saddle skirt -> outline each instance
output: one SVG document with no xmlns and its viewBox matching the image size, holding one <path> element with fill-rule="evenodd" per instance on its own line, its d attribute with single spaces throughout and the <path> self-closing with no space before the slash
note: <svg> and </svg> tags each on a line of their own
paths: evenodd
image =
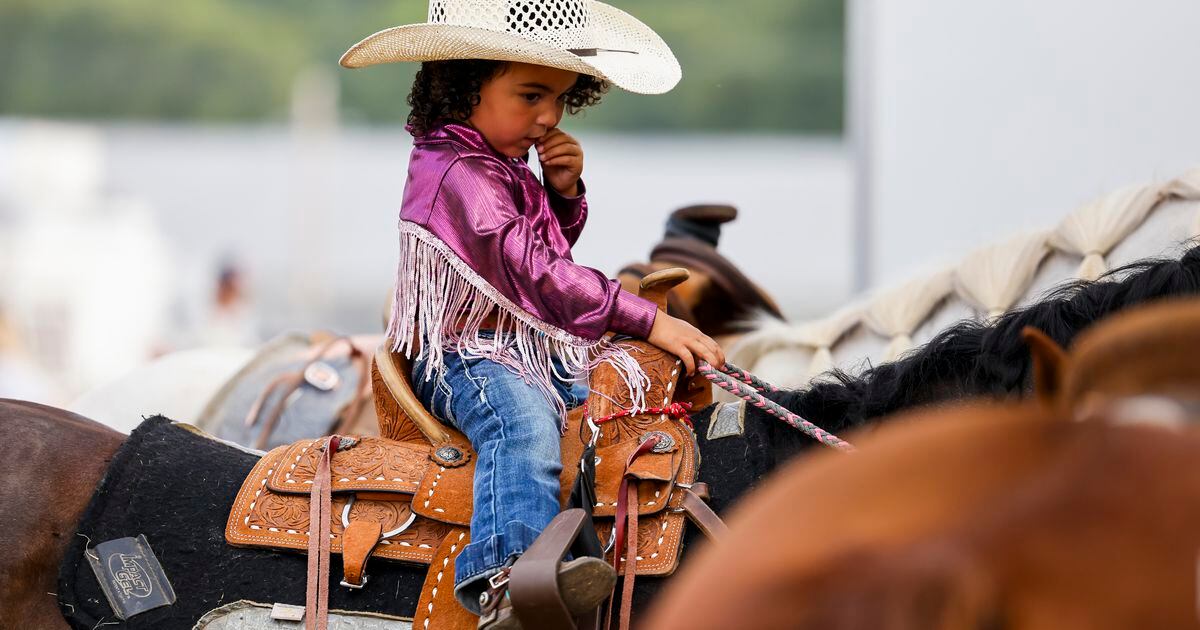
<svg viewBox="0 0 1200 630">
<path fill-rule="evenodd" d="M 629 409 L 628 395 L 614 369 L 601 365 L 591 376 L 592 395 L 585 406 L 571 412 L 562 445 L 561 501 L 565 505 L 580 470 L 578 463 L 587 445 L 595 439 L 596 501 L 593 510 L 599 540 L 608 541 L 613 530 L 622 478 L 637 482 L 637 574 L 668 575 L 677 568 L 684 525 L 683 495 L 696 479 L 699 459 L 694 435 L 687 423 L 664 414 L 634 414 L 602 423 L 596 436 L 584 417 L 603 418 Z M 371 556 L 429 565 L 447 536 L 470 527 L 475 456 L 464 435 L 444 426 L 446 438 L 433 445 L 418 432 L 404 433 L 414 441 L 401 441 L 384 437 L 344 438 L 330 461 L 332 505 L 330 551 L 340 555 L 347 525 L 361 521 L 377 522 L 383 533 Z M 316 438 L 277 447 L 264 456 L 247 477 L 236 498 L 227 522 L 226 539 L 232 545 L 303 550 L 309 547 L 310 494 L 326 438 Z M 645 342 L 630 342 L 651 381 L 647 403 L 668 405 L 681 378 L 678 359 Z M 660 439 L 654 450 L 629 462 L 634 451 L 653 433 Z M 608 549 L 607 560 L 619 550 Z"/>
</svg>

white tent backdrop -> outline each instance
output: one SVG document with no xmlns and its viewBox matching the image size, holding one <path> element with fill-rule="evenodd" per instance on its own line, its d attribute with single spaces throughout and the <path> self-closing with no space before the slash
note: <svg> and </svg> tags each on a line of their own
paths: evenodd
<svg viewBox="0 0 1200 630">
<path fill-rule="evenodd" d="M 1153 0 L 1110 2 L 1087 0 L 850 0 L 851 128 L 861 159 L 858 165 L 859 211 L 866 216 L 866 269 L 872 285 L 891 284 L 935 263 L 952 261 L 977 246 L 1014 232 L 1053 224 L 1066 210 L 1131 182 L 1167 179 L 1200 162 L 1200 81 L 1198 77 L 1200 4 L 1192 0 Z"/>
</svg>

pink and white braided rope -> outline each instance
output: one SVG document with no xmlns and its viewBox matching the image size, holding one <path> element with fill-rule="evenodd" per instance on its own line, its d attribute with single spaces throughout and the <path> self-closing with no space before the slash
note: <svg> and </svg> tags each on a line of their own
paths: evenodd
<svg viewBox="0 0 1200 630">
<path fill-rule="evenodd" d="M 711 382 L 734 395 L 774 416 L 823 444 L 849 453 L 855 450 L 851 444 L 826 431 L 765 397 L 762 392 L 778 392 L 777 388 L 748 372 L 730 363 L 725 363 L 721 370 L 705 362 L 701 361 L 697 369 Z"/>
</svg>

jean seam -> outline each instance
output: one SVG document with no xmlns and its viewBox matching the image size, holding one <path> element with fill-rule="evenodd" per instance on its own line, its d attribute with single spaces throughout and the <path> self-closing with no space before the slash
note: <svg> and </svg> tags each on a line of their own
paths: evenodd
<svg viewBox="0 0 1200 630">
<path fill-rule="evenodd" d="M 435 382 L 435 393 L 439 388 L 445 398 L 443 405 L 443 411 L 446 416 L 444 420 L 448 422 L 453 426 L 457 426 L 456 415 L 453 410 L 453 388 L 447 383 L 445 369 L 437 375 Z M 430 403 L 434 402 L 434 396 L 430 396 Z"/>
<path fill-rule="evenodd" d="M 492 498 L 488 507 L 490 514 L 490 521 L 494 523 L 498 520 L 495 509 L 496 495 L 495 481 L 496 477 L 496 462 L 495 451 L 498 446 L 496 442 L 492 442 L 490 446 L 492 451 L 491 457 L 488 458 L 490 463 L 488 495 Z M 471 374 L 470 366 L 465 359 L 462 363 L 464 375 L 478 387 L 481 402 L 485 405 L 493 417 L 500 418 L 498 411 L 494 408 L 488 399 L 484 388 L 488 380 L 486 376 L 480 377 L 483 383 L 478 383 L 476 377 Z M 505 424 L 502 420 L 499 424 L 500 440 L 506 439 Z"/>
<path fill-rule="evenodd" d="M 461 362 L 464 374 L 467 378 L 479 391 L 481 401 L 486 404 L 493 413 L 496 411 L 487 398 L 485 389 L 489 379 L 486 375 L 477 377 L 471 373 L 469 359 L 463 358 Z"/>
</svg>

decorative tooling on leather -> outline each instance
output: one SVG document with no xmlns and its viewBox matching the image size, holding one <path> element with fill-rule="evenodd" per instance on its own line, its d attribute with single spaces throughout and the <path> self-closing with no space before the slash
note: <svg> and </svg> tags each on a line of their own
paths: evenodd
<svg viewBox="0 0 1200 630">
<path fill-rule="evenodd" d="M 419 443 L 426 442 L 426 438 L 415 423 L 411 421 L 394 399 L 387 394 L 388 389 L 377 366 L 372 361 L 371 376 L 375 402 L 376 413 L 380 426 L 380 434 L 400 442 L 414 442 Z"/>
<path fill-rule="evenodd" d="M 671 402 L 679 373 L 678 358 L 647 342 L 637 341 L 621 342 L 630 347 L 630 353 L 638 359 L 650 381 L 646 396 L 647 406 L 663 406 Z M 622 385 L 621 377 L 613 367 L 601 364 L 591 373 L 590 384 L 594 394 L 589 397 L 587 403 L 590 416 L 599 419 L 630 408 L 634 405 L 627 389 Z M 621 418 L 603 425 L 597 444 L 601 446 L 631 439 L 635 440 L 663 419 L 660 415 L 643 414 Z"/>
<path fill-rule="evenodd" d="M 273 491 L 266 480 L 275 473 L 275 468 L 286 464 L 288 451 L 297 446 L 276 448 L 262 458 L 243 483 L 227 521 L 226 540 L 233 545 L 284 548 L 303 550 L 307 549 L 309 526 L 309 495 L 301 493 L 281 493 Z M 429 564 L 435 550 L 450 529 L 448 524 L 418 516 L 406 530 L 381 542 L 373 555 L 423 564 Z M 350 520 L 379 519 L 385 532 L 402 526 L 411 516 L 411 493 L 396 493 L 396 500 L 357 499 L 349 512 Z M 332 502 L 331 537 L 331 551 L 341 553 L 343 526 L 341 516 L 349 495 L 341 493 L 334 495 Z M 339 451 L 339 456 L 350 451 Z"/>
<path fill-rule="evenodd" d="M 464 437 L 447 427 L 451 445 L 464 450 L 465 464 L 450 468 L 431 460 L 431 443 L 388 394 L 377 372 L 372 371 L 380 420 L 386 435 L 411 436 L 409 441 L 364 437 L 356 446 L 335 453 L 331 463 L 333 483 L 332 552 L 341 553 L 342 511 L 351 492 L 364 491 L 350 510 L 350 519 L 378 519 L 385 531 L 400 527 L 414 510 L 419 515 L 408 529 L 380 543 L 373 555 L 428 564 L 448 533 L 458 532 L 470 522 L 474 455 Z M 675 483 L 690 484 L 696 479 L 697 449 L 690 429 L 678 419 L 659 414 L 639 414 L 604 422 L 597 443 L 597 530 L 602 540 L 609 539 L 618 491 L 628 458 L 648 432 L 662 431 L 674 442 L 667 452 L 644 454 L 629 471 L 638 482 L 638 574 L 663 575 L 673 572 L 678 562 L 685 516 L 666 508 L 678 508 L 682 497 Z M 243 485 L 230 516 L 226 537 L 232 544 L 305 549 L 307 544 L 309 494 L 321 440 L 307 440 L 275 450 L 265 456 Z M 563 462 L 577 462 L 591 433 L 583 419 L 585 412 L 597 419 L 629 408 L 632 400 L 617 371 L 604 364 L 592 372 L 590 383 L 593 392 L 585 407 L 571 412 L 562 444 Z M 646 404 L 663 407 L 672 402 L 682 369 L 677 358 L 647 342 L 623 342 L 640 361 L 650 381 Z M 564 501 L 579 471 L 579 466 L 565 464 L 561 478 Z M 395 500 L 378 500 L 380 492 L 395 493 Z"/>
<path fill-rule="evenodd" d="M 429 465 L 429 446 L 420 444 L 400 443 L 372 437 L 364 437 L 351 448 L 338 451 L 331 460 L 331 474 L 334 492 L 353 490 L 379 490 L 414 493 Z M 289 446 L 279 469 L 275 471 L 269 482 L 273 489 L 282 492 L 307 492 L 315 475 L 322 439 L 297 442 Z"/>
<path fill-rule="evenodd" d="M 675 570 L 681 549 L 682 533 L 685 523 L 684 513 L 660 512 L 648 517 L 639 517 L 638 526 L 638 553 L 637 575 L 670 575 Z M 597 523 L 597 533 L 602 541 L 608 541 L 612 527 L 612 520 L 605 520 Z M 623 574 L 624 553 L 622 553 L 622 566 L 618 573 Z M 612 551 L 606 554 L 606 560 L 611 562 Z"/>
</svg>

